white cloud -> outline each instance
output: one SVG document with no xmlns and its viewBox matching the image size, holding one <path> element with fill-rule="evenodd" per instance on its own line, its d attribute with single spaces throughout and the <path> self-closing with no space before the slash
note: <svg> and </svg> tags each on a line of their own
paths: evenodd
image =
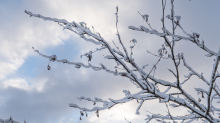
<svg viewBox="0 0 220 123">
<path fill-rule="evenodd" d="M 16 79 L 10 79 L 3 82 L 4 89 L 5 88 L 6 88 L 10 86 L 11 87 L 17 88 L 20 89 L 29 90 L 30 88 L 28 87 L 30 87 L 26 81 L 25 80 L 25 79 L 18 78 Z"/>
<path fill-rule="evenodd" d="M 10 61 L 11 62 L 0 61 L 0 69 L 1 67 L 0 72 L 0 81 L 4 79 L 7 75 L 14 73 L 23 63 L 23 59 L 14 59 Z"/>
<path fill-rule="evenodd" d="M 19 78 L 14 78 L 10 79 L 6 79 L 6 80 L 2 82 L 3 87 L 6 88 L 11 87 L 27 91 L 32 91 L 36 90 L 40 92 L 43 91 L 45 83 L 48 80 L 46 79 L 41 79 L 35 80 L 35 81 L 31 83 L 26 81 L 25 79 Z"/>
<path fill-rule="evenodd" d="M 24 9 L 22 6 L 19 8 L 12 9 L 8 11 L 4 11 L 8 16 L 3 19 L 2 20 L 0 32 L 0 43 L 1 41 L 0 50 L 0 63 L 1 61 L 0 67 L 2 68 L 0 71 L 0 80 L 4 79 L 7 75 L 9 75 L 13 73 L 24 63 L 24 59 L 31 55 L 33 55 L 33 51 L 32 46 L 39 49 L 40 50 L 49 47 L 57 46 L 58 45 L 63 44 L 63 40 L 69 39 L 69 35 L 64 33 L 62 29 L 58 26 L 52 23 L 46 22 L 41 22 L 46 24 L 44 25 L 39 24 L 41 23 L 36 23 L 32 17 L 31 19 L 24 13 Z M 9 9 L 13 6 L 8 6 L 8 10 Z"/>
</svg>

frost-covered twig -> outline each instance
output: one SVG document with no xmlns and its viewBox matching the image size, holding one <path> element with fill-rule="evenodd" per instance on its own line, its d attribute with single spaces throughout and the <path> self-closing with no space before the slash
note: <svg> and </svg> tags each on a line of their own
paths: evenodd
<svg viewBox="0 0 220 123">
<path fill-rule="evenodd" d="M 63 20 L 61 20 L 54 18 L 45 17 L 38 14 L 34 14 L 26 10 L 25 9 L 25 13 L 29 14 L 28 15 L 44 19 L 44 20 L 48 20 L 60 23 L 62 23 L 67 26 L 64 27 L 64 29 L 68 29 L 74 32 L 84 39 L 84 40 L 89 41 L 93 43 L 98 45 L 100 44 L 104 45 L 115 58 L 115 60 L 119 63 L 124 67 L 129 74 L 130 72 L 132 77 L 139 86 L 144 89 L 145 88 L 146 88 L 144 84 L 138 80 L 137 76 L 133 73 L 121 59 L 115 54 L 116 50 L 112 49 L 110 45 L 101 37 L 100 36 L 93 33 L 86 27 L 82 25 L 80 25 L 73 21 L 72 23 L 66 22 L 68 21 L 61 19 Z M 94 38 L 95 39 L 88 39 L 83 35 L 88 35 Z M 125 56 L 124 58 L 125 62 L 127 59 Z M 96 39 L 97 41 L 93 40 Z"/>
<path fill-rule="evenodd" d="M 118 30 L 118 5 L 116 8 L 116 14 L 115 12 L 116 16 L 116 24 L 117 34 L 116 34 L 118 37 L 119 41 L 123 48 L 126 55 L 126 59 L 124 59 L 129 61 L 129 57 L 126 49 L 122 41 L 121 42 L 121 38 Z"/>
<path fill-rule="evenodd" d="M 44 57 L 49 59 L 49 60 L 54 62 L 55 61 L 60 62 L 71 65 L 75 65 L 75 68 L 79 68 L 82 67 L 87 68 L 91 68 L 96 71 L 100 70 L 104 70 L 109 73 L 114 74 L 112 75 L 119 76 L 128 77 L 130 79 L 134 80 L 132 76 L 130 76 L 132 75 L 126 72 L 118 72 L 112 71 L 108 69 L 102 64 L 101 65 L 100 63 L 101 67 L 98 67 L 91 65 L 89 62 L 88 65 L 82 64 L 84 63 L 76 62 L 71 62 L 65 59 L 59 60 L 56 55 L 48 56 L 40 53 L 39 50 L 36 50 L 33 48 L 35 51 L 36 52 L 40 55 Z M 50 69 L 52 68 L 48 65 Z"/>
<path fill-rule="evenodd" d="M 118 104 L 120 104 L 128 102 L 134 99 L 139 100 L 147 100 L 156 99 L 156 97 L 155 97 L 151 94 L 143 94 L 148 92 L 147 91 L 141 91 L 135 94 L 129 94 L 125 97 L 121 99 L 117 100 L 111 99 L 109 98 L 110 101 L 103 101 L 103 100 L 99 98 L 95 98 L 95 100 L 90 99 L 92 98 L 87 98 L 83 97 L 83 96 L 79 98 L 80 100 L 84 99 L 85 100 L 92 101 L 94 105 L 98 102 L 102 102 L 103 103 L 103 107 L 94 107 L 91 109 L 83 108 L 75 104 L 71 103 L 68 105 L 71 107 L 77 108 L 83 111 L 90 112 L 97 111 L 97 110 L 99 111 L 107 109 L 109 109 L 115 105 Z M 140 106 L 139 106 L 137 110 L 138 111 Z M 142 101 L 141 105 L 143 103 Z"/>
<path fill-rule="evenodd" d="M 201 75 L 194 70 L 187 64 L 183 53 L 182 54 L 182 59 L 185 67 L 186 66 L 192 73 L 192 74 L 197 76 L 202 80 L 208 85 L 210 86 L 210 81 L 209 83 L 201 73 Z M 219 95 L 220 95 L 220 91 L 216 88 L 218 87 L 214 87 L 215 92 Z"/>
<path fill-rule="evenodd" d="M 58 60 L 56 55 L 49 56 L 42 54 L 37 50 L 33 48 L 35 52 L 44 57 L 49 59 L 49 63 L 55 61 L 73 65 L 77 68 L 83 67 L 87 68 L 91 68 L 96 71 L 99 70 L 104 70 L 109 73 L 113 74 L 117 76 L 127 77 L 136 86 L 142 90 L 135 94 L 130 94 L 130 91 L 124 90 L 125 96 L 124 98 L 116 100 L 112 99 L 105 101 L 99 98 L 94 99 L 82 97 L 84 96 L 79 97 L 79 100 L 85 100 L 93 102 L 94 105 L 99 102 L 103 103 L 103 107 L 93 107 L 92 109 L 84 108 L 72 103 L 68 106 L 80 109 L 80 115 L 84 117 L 84 113 L 91 112 L 95 112 L 98 117 L 101 110 L 109 109 L 110 108 L 117 104 L 125 103 L 134 100 L 140 101 L 138 108 L 137 106 L 136 114 L 139 114 L 139 110 L 144 102 L 148 100 L 159 99 L 161 103 L 165 103 L 167 107 L 168 111 L 166 116 L 153 114 L 147 118 L 148 122 L 155 118 L 157 121 L 170 120 L 175 123 L 179 120 L 182 120 L 182 122 L 191 122 L 196 119 L 201 119 L 208 122 L 215 123 L 220 122 L 220 120 L 210 113 L 208 112 L 219 112 L 220 109 L 212 105 L 212 101 L 220 98 L 220 94 L 217 86 L 215 82 L 220 75 L 217 71 L 218 65 L 220 58 L 220 52 L 217 53 L 209 49 L 204 45 L 204 40 L 202 43 L 199 39 L 200 35 L 194 32 L 191 34 L 186 33 L 186 32 L 180 24 L 181 16 L 175 14 L 174 7 L 174 0 L 170 0 L 171 2 L 171 14 L 166 16 L 172 23 L 172 31 L 168 30 L 165 26 L 165 11 L 166 1 L 162 0 L 162 8 L 163 14 L 161 19 L 163 26 L 162 28 L 163 32 L 159 32 L 151 27 L 150 23 L 148 22 L 149 16 L 148 14 L 143 15 L 138 12 L 146 22 L 151 29 L 141 26 L 138 28 L 133 26 L 129 26 L 129 29 L 140 31 L 156 35 L 163 38 L 165 42 L 159 50 L 156 56 L 160 57 L 156 64 L 152 68 L 149 73 L 144 72 L 145 64 L 141 69 L 136 63 L 132 57 L 133 53 L 132 50 L 137 42 L 135 38 L 131 40 L 134 44 L 133 46 L 130 46 L 131 50 L 130 58 L 126 48 L 122 42 L 121 37 L 118 30 L 118 5 L 116 8 L 116 24 L 117 34 L 119 42 L 123 48 L 124 53 L 121 52 L 118 47 L 114 44 L 117 49 L 112 48 L 103 38 L 100 33 L 95 32 L 93 27 L 93 31 L 92 33 L 85 22 L 68 22 L 64 20 L 53 18 L 45 17 L 38 14 L 34 14 L 30 12 L 25 10 L 25 13 L 31 16 L 41 18 L 47 20 L 56 22 L 61 25 L 63 29 L 67 29 L 75 33 L 85 40 L 94 44 L 98 46 L 103 46 L 95 51 L 91 51 L 80 56 L 85 56 L 88 58 L 88 62 L 92 61 L 92 54 L 96 52 L 107 48 L 111 55 L 106 55 L 104 58 L 110 59 L 116 61 L 115 71 L 110 70 L 104 65 L 100 63 L 101 67 L 92 66 L 89 62 L 88 65 L 81 63 L 70 62 L 66 59 Z M 176 53 L 174 49 L 177 42 L 183 39 L 184 40 L 190 41 L 206 51 L 208 53 L 206 56 L 210 57 L 214 55 L 217 57 L 214 64 L 210 82 L 208 82 L 204 76 L 199 74 L 188 65 L 185 60 L 183 53 Z M 201 88 L 195 88 L 199 95 L 201 92 L 204 99 L 206 97 L 202 94 L 207 94 L 207 106 L 204 106 L 201 101 L 201 99 L 198 101 L 186 91 L 182 86 L 189 80 L 192 75 L 196 75 L 209 86 L 209 90 Z M 175 82 L 171 82 L 159 79 L 149 74 L 156 69 L 156 66 L 162 58 L 167 58 L 172 60 L 175 70 L 171 70 L 170 68 L 166 68 L 175 76 Z M 183 116 L 175 116 L 171 115 L 170 111 L 166 103 L 171 102 L 170 106 L 176 108 L 180 107 L 184 107 L 189 110 L 190 114 Z M 179 68 L 181 59 L 185 65 L 190 71 L 189 75 L 187 75 L 185 80 L 180 83 L 180 73 Z M 186 36 L 178 35 L 175 31 L 178 27 L 183 31 Z M 167 88 L 165 91 L 161 92 L 159 86 L 157 84 Z M 169 92 L 171 88 L 177 90 L 176 93 Z M 133 69 L 129 68 L 127 64 L 132 65 Z M 118 72 L 118 69 L 126 71 L 124 72 Z M 51 68 L 48 63 L 48 70 L 52 69 Z M 215 93 L 213 95 L 212 90 L 214 89 Z M 170 54 L 166 54 L 168 49 Z M 140 77 L 135 73 L 133 72 L 137 72 L 140 76 Z M 163 57 L 166 55 L 168 57 Z M 121 66 L 120 68 L 117 66 Z"/>
<path fill-rule="evenodd" d="M 211 82 L 209 89 L 209 91 L 207 101 L 207 106 L 208 108 L 206 112 L 206 116 L 208 114 L 211 106 L 210 102 L 211 104 L 211 96 L 213 88 L 215 81 L 214 82 L 215 78 L 216 72 L 219 64 L 220 56 L 217 56 L 215 60 L 215 64 L 214 62 L 213 67 L 211 79 L 210 84 Z M 219 54 L 220 52 L 220 47 L 218 52 Z"/>
<path fill-rule="evenodd" d="M 169 114 L 166 115 L 166 116 L 154 114 L 151 116 L 148 115 L 148 118 L 144 120 L 152 119 L 156 119 L 156 118 L 160 119 L 169 120 L 175 119 L 176 120 L 183 120 L 181 121 L 185 120 L 183 121 L 190 119 L 195 119 L 202 118 L 202 117 L 193 113 L 194 114 L 190 114 L 183 116 L 171 116 L 171 118 Z"/>
<path fill-rule="evenodd" d="M 153 29 L 148 21 L 148 19 L 149 15 L 145 14 L 145 15 L 140 14 L 140 12 L 138 12 L 142 17 L 151 29 L 153 30 Z"/>
</svg>

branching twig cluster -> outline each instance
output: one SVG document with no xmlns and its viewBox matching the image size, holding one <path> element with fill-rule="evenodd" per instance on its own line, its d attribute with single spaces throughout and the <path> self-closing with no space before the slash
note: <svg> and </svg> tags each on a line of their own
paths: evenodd
<svg viewBox="0 0 220 123">
<path fill-rule="evenodd" d="M 216 82 L 217 79 L 220 75 L 217 71 L 220 58 L 220 52 L 214 52 L 206 46 L 203 40 L 201 41 L 199 34 L 194 32 L 191 34 L 186 32 L 180 24 L 181 16 L 174 14 L 174 0 L 171 0 L 171 14 L 167 14 L 166 18 L 172 23 L 172 30 L 170 31 L 165 27 L 165 15 L 166 1 L 162 0 L 162 16 L 161 20 L 163 25 L 162 32 L 159 32 L 152 27 L 149 22 L 149 15 L 145 14 L 144 15 L 138 12 L 148 25 L 150 27 L 141 26 L 137 27 L 131 26 L 127 28 L 134 30 L 143 32 L 161 37 L 165 41 L 161 48 L 158 51 L 158 56 L 154 53 L 148 52 L 160 58 L 148 74 L 144 70 L 145 64 L 141 69 L 136 63 L 132 57 L 133 53 L 132 50 L 137 42 L 136 38 L 131 40 L 134 44 L 131 48 L 131 55 L 129 56 L 127 50 L 122 41 L 118 28 L 118 5 L 116 8 L 116 25 L 118 40 L 123 49 L 122 53 L 113 41 L 117 50 L 111 47 L 107 41 L 98 33 L 90 30 L 87 26 L 85 22 L 75 23 L 77 22 L 69 22 L 65 20 L 56 19 L 56 18 L 45 17 L 39 14 L 34 14 L 26 10 L 24 12 L 32 17 L 42 18 L 40 19 L 56 22 L 61 25 L 63 29 L 67 29 L 75 33 L 85 40 L 101 47 L 94 51 L 90 51 L 81 56 L 87 56 L 89 62 L 92 60 L 92 53 L 106 49 L 112 54 L 104 57 L 113 60 L 117 63 L 114 70 L 107 69 L 105 65 L 101 64 L 99 66 L 94 66 L 88 63 L 88 65 L 78 62 L 71 62 L 65 59 L 61 60 L 57 59 L 56 55 L 48 56 L 41 53 L 33 48 L 35 52 L 53 62 L 55 61 L 73 65 L 77 68 L 83 67 L 87 68 L 91 68 L 96 71 L 103 70 L 116 76 L 126 77 L 139 88 L 142 90 L 135 94 L 131 94 L 129 90 L 124 90 L 125 97 L 117 100 L 111 99 L 105 101 L 99 98 L 91 99 L 92 98 L 79 97 L 78 100 L 85 100 L 93 102 L 94 106 L 98 102 L 103 103 L 103 107 L 93 107 L 92 109 L 84 108 L 72 103 L 68 106 L 80 109 L 80 116 L 84 116 L 84 113 L 91 112 L 95 112 L 98 118 L 101 110 L 109 109 L 115 105 L 128 102 L 132 100 L 137 100 L 139 104 L 135 114 L 140 114 L 139 110 L 144 102 L 148 100 L 159 99 L 161 103 L 165 103 L 168 111 L 166 116 L 158 114 L 147 115 L 147 122 L 151 121 L 153 118 L 159 122 L 171 121 L 175 122 L 180 121 L 189 123 L 195 120 L 200 119 L 206 122 L 215 123 L 220 122 L 219 118 L 214 116 L 214 111 L 220 116 L 220 108 L 215 107 L 212 102 L 220 99 L 220 92 Z M 176 43 L 183 40 L 190 41 L 208 53 L 206 56 L 209 57 L 216 56 L 215 62 L 213 65 L 213 70 L 211 74 L 211 80 L 209 81 L 201 74 L 197 72 L 191 67 L 187 63 L 183 53 L 178 53 L 174 52 L 175 44 Z M 202 101 L 194 98 L 187 92 L 183 89 L 182 85 L 184 84 L 194 75 L 198 77 L 209 86 L 208 90 L 200 88 L 195 88 L 198 94 L 202 94 L 202 98 L 206 98 L 207 102 L 206 106 L 200 102 Z M 175 68 L 174 70 L 168 68 L 168 71 L 172 73 L 176 80 L 174 83 L 156 78 L 151 74 L 153 70 L 155 71 L 157 64 L 163 59 L 171 59 Z M 182 116 L 173 116 L 168 107 L 184 107 L 189 110 L 189 114 Z M 185 80 L 181 82 L 180 77 L 179 67 L 181 60 L 184 66 L 190 71 Z M 178 27 L 183 31 L 184 35 L 179 35 L 174 32 Z M 157 84 L 168 88 L 163 92 L 161 92 Z M 170 89 L 176 89 L 178 93 L 170 93 Z M 140 78 L 132 71 L 136 71 L 141 76 Z M 132 64 L 133 69 L 129 68 L 127 64 Z M 124 70 L 124 72 L 118 72 L 119 69 Z M 52 69 L 51 68 L 48 63 L 48 70 Z"/>
</svg>

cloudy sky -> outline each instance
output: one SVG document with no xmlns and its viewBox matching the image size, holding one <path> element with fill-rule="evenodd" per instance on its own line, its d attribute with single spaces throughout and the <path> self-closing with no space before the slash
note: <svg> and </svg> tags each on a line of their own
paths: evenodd
<svg viewBox="0 0 220 123">
<path fill-rule="evenodd" d="M 7 119 L 11 116 L 17 121 L 21 122 L 25 119 L 29 123 L 106 123 L 110 122 L 119 123 L 126 123 L 125 118 L 133 123 L 145 122 L 146 115 L 150 112 L 157 113 L 166 114 L 166 108 L 164 104 L 160 104 L 158 100 L 146 101 L 140 111 L 140 115 L 134 115 L 138 105 L 136 101 L 132 101 L 122 105 L 118 105 L 108 110 L 100 112 L 100 118 L 96 117 L 95 113 L 89 113 L 89 117 L 82 117 L 82 121 L 79 120 L 80 114 L 78 109 L 70 108 L 68 103 L 75 103 L 83 107 L 93 108 L 92 102 L 80 101 L 76 98 L 80 96 L 91 97 L 98 97 L 108 101 L 108 98 L 119 99 L 124 97 L 122 90 L 128 90 L 132 93 L 140 91 L 128 79 L 120 77 L 116 77 L 103 71 L 95 71 L 83 68 L 78 69 L 70 65 L 55 62 L 50 64 L 52 69 L 48 72 L 47 67 L 49 60 L 34 53 L 32 47 L 47 55 L 51 55 L 55 54 L 60 59 L 67 59 L 74 62 L 81 62 L 87 64 L 88 59 L 84 57 L 80 59 L 80 55 L 94 50 L 99 47 L 91 43 L 84 41 L 76 35 L 67 30 L 64 30 L 56 23 L 28 16 L 23 10 L 27 10 L 33 13 L 55 18 L 78 22 L 86 22 L 89 27 L 94 27 L 95 32 L 99 32 L 112 47 L 114 47 L 113 40 L 119 47 L 119 43 L 116 36 L 115 17 L 116 6 L 119 5 L 119 20 L 118 27 L 122 39 L 130 54 L 131 39 L 135 38 L 138 42 L 133 50 L 135 60 L 140 67 L 147 64 L 146 72 L 150 71 L 153 65 L 157 62 L 158 58 L 147 53 L 148 50 L 156 54 L 158 50 L 164 42 L 162 38 L 144 33 L 127 29 L 131 25 L 137 27 L 141 25 L 147 27 L 147 25 L 138 13 L 149 15 L 149 21 L 152 27 L 161 32 L 162 24 L 160 20 L 162 16 L 161 0 L 147 0 L 131 1 L 113 0 L 109 1 L 97 0 L 82 0 L 78 1 L 74 0 L 0 0 L 0 105 L 0 119 Z M 220 10 L 220 1 L 204 1 L 196 0 L 186 1 L 175 1 L 175 14 L 181 16 L 181 24 L 188 33 L 197 32 L 205 42 L 210 49 L 217 52 L 220 45 L 219 38 L 220 19 L 218 15 Z M 205 56 L 206 53 L 195 45 L 188 41 L 177 42 L 175 51 L 180 53 L 184 52 L 187 63 L 199 73 L 202 73 L 209 81 L 214 57 L 209 58 Z M 166 68 L 175 68 L 170 60 L 162 60 L 158 65 L 155 73 L 155 77 L 169 81 L 175 81 L 172 75 Z M 94 53 L 91 64 L 98 66 L 102 63 L 110 69 L 114 70 L 115 62 L 104 59 L 102 55 L 109 55 L 107 51 Z M 196 98 L 199 97 L 192 91 L 194 87 L 201 86 L 206 89 L 205 84 L 196 77 L 192 77 L 191 81 L 188 81 L 184 88 Z M 183 80 L 188 73 L 187 69 L 182 66 L 181 79 Z M 186 114 L 186 110 L 171 109 L 171 113 L 175 113 Z M 166 15 L 170 13 L 170 1 L 167 0 Z M 167 25 L 166 27 L 170 29 L 171 22 L 165 20 Z M 183 35 L 181 31 L 177 30 L 178 34 Z M 217 83 L 220 86 L 219 80 Z"/>
</svg>

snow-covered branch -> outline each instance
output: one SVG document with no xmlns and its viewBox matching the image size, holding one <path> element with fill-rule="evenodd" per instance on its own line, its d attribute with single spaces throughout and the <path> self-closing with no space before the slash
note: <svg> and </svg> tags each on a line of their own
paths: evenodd
<svg viewBox="0 0 220 123">
<path fill-rule="evenodd" d="M 211 101 L 220 99 L 220 92 L 215 81 L 220 75 L 217 71 L 220 58 L 220 51 L 216 53 L 205 46 L 204 42 L 199 40 L 200 35 L 194 32 L 191 34 L 187 33 L 180 24 L 181 16 L 175 14 L 174 7 L 174 0 L 171 0 L 171 13 L 166 16 L 166 19 L 172 23 L 171 31 L 165 27 L 165 15 L 166 1 L 162 0 L 162 10 L 163 14 L 161 19 L 163 27 L 161 28 L 163 32 L 159 32 L 152 27 L 149 22 L 149 14 L 141 14 L 138 12 L 148 25 L 150 27 L 140 26 L 141 27 L 130 26 L 127 28 L 134 30 L 149 33 L 160 37 L 164 40 L 164 44 L 158 50 L 158 56 L 150 52 L 149 53 L 160 58 L 158 60 L 153 66 L 149 73 L 144 72 L 145 65 L 140 68 L 132 57 L 133 53 L 132 50 L 137 42 L 136 38 L 131 40 L 133 44 L 130 48 L 131 52 L 130 56 L 128 55 L 128 51 L 122 41 L 118 28 L 118 5 L 116 8 L 116 22 L 117 36 L 120 44 L 123 49 L 123 52 L 120 51 L 118 46 L 114 44 L 117 49 L 112 48 L 106 40 L 98 33 L 92 32 L 87 26 L 86 22 L 69 22 L 63 19 L 60 19 L 45 17 L 39 14 L 34 14 L 26 10 L 24 11 L 28 15 L 50 21 L 56 22 L 64 28 L 62 29 L 67 29 L 78 35 L 86 41 L 102 47 L 97 48 L 96 51 L 90 51 L 82 55 L 88 58 L 88 65 L 86 65 L 80 62 L 71 62 L 66 59 L 59 60 L 56 55 L 47 56 L 41 53 L 33 48 L 35 52 L 44 57 L 49 59 L 49 63 L 55 61 L 73 65 L 77 68 L 83 67 L 86 68 L 91 68 L 96 71 L 103 70 L 116 76 L 126 77 L 136 86 L 142 90 L 135 94 L 131 94 L 129 90 L 124 90 L 125 97 L 117 100 L 113 99 L 109 99 L 108 101 L 98 98 L 93 99 L 84 97 L 82 96 L 77 99 L 81 100 L 92 101 L 94 105 L 97 103 L 103 103 L 103 107 L 93 107 L 92 109 L 84 108 L 73 103 L 70 103 L 69 106 L 80 110 L 80 116 L 84 116 L 84 112 L 87 117 L 87 112 L 95 112 L 98 117 L 101 110 L 109 109 L 115 105 L 125 103 L 133 100 L 137 100 L 139 104 L 136 110 L 136 114 L 140 114 L 139 109 L 140 111 L 141 106 L 149 100 L 158 99 L 160 103 L 164 103 L 167 107 L 168 112 L 166 116 L 158 114 L 148 115 L 147 121 L 149 122 L 153 119 L 160 121 L 166 120 L 176 122 L 180 120 L 184 123 L 185 122 L 189 123 L 197 119 L 202 119 L 208 122 L 215 123 L 220 122 L 220 119 L 216 118 L 214 114 L 213 115 L 209 112 L 220 112 L 220 108 L 215 107 Z M 213 70 L 211 74 L 211 81 L 209 82 L 203 75 L 203 73 L 200 74 L 187 64 L 183 53 L 174 52 L 175 44 L 182 40 L 190 41 L 206 51 L 208 57 L 216 56 L 215 62 L 213 66 Z M 185 90 L 182 86 L 194 75 L 198 77 L 209 86 L 209 90 L 196 87 L 194 88 L 197 93 L 202 94 L 202 98 L 207 98 L 207 106 L 203 106 L 200 97 L 198 101 Z M 171 82 L 154 77 L 157 65 L 163 59 L 171 60 L 174 67 L 174 69 L 167 68 L 173 75 L 175 82 Z M 109 51 L 110 55 L 105 55 L 104 58 L 116 61 L 115 71 L 107 69 L 107 66 L 100 62 L 100 67 L 94 66 L 89 63 L 91 62 L 93 53 L 104 50 L 105 49 Z M 189 110 L 190 114 L 183 116 L 172 115 L 168 107 L 171 106 L 175 108 L 183 107 Z M 179 68 L 181 59 L 183 61 L 183 65 L 190 71 L 185 80 L 180 80 L 181 73 Z M 177 28 L 180 28 L 186 36 L 179 35 L 175 32 Z M 160 90 L 160 86 L 166 87 L 166 90 L 162 92 Z M 171 88 L 178 91 L 174 93 L 170 92 Z M 52 69 L 48 63 L 48 70 Z M 129 68 L 127 64 L 131 65 L 133 69 Z M 119 72 L 119 70 L 125 70 L 125 72 Z M 172 103 L 168 106 L 167 102 Z M 214 88 L 214 94 L 212 91 Z"/>
<path fill-rule="evenodd" d="M 206 112 L 206 116 L 208 114 L 211 106 L 211 96 L 213 88 L 215 81 L 214 82 L 215 78 L 216 72 L 219 64 L 220 56 L 217 56 L 215 60 L 215 64 L 214 62 L 213 67 L 211 79 L 210 84 L 211 82 L 209 89 L 207 101 L 207 106 L 208 108 Z M 220 47 L 218 52 L 219 54 L 220 52 Z"/>
<path fill-rule="evenodd" d="M 88 112 L 99 111 L 107 109 L 109 109 L 117 104 L 120 104 L 128 102 L 134 99 L 139 100 L 141 100 L 140 104 L 137 109 L 136 114 L 140 114 L 139 113 L 138 109 L 139 110 L 145 99 L 146 100 L 156 99 L 157 98 L 153 96 L 155 95 L 149 94 L 144 94 L 148 92 L 143 90 L 135 94 L 129 94 L 131 93 L 127 94 L 126 92 L 128 91 L 123 90 L 125 91 L 122 91 L 126 93 L 126 97 L 125 97 L 121 99 L 116 100 L 112 99 L 109 98 L 109 101 L 103 101 L 103 100 L 99 98 L 95 98 L 95 100 L 93 100 L 90 98 L 86 98 L 82 96 L 79 98 L 77 99 L 81 100 L 84 99 L 82 100 L 92 101 L 94 105 L 98 102 L 102 102 L 103 103 L 103 107 L 94 107 L 91 109 L 83 108 L 75 104 L 71 103 L 68 105 L 71 107 L 80 109 L 82 111 Z"/>
<path fill-rule="evenodd" d="M 202 118 L 202 117 L 194 113 L 190 114 L 189 114 L 185 116 L 170 116 L 168 113 L 166 116 L 154 114 L 152 116 L 148 115 L 147 114 L 148 118 L 144 120 L 157 119 L 170 120 L 174 119 L 177 120 L 186 121 L 184 120 L 195 119 Z M 188 121 L 187 123 L 189 123 Z"/>
</svg>

